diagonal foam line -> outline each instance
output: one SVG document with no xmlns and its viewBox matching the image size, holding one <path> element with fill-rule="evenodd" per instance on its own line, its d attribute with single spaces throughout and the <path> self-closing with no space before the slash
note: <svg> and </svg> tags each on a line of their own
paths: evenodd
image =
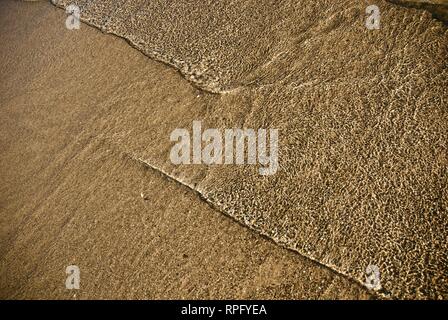
<svg viewBox="0 0 448 320">
<path fill-rule="evenodd" d="M 242 226 L 256 232 L 258 234 L 269 241 L 285 249 L 293 252 L 306 259 L 310 260 L 320 266 L 348 280 L 355 285 L 362 287 L 362 289 L 367 291 L 369 294 L 375 298 L 384 298 L 386 297 L 374 291 L 367 289 L 361 281 L 330 266 L 325 264 L 314 258 L 304 254 L 296 250 L 287 247 L 277 242 L 266 234 L 259 230 L 254 229 L 250 226 L 243 223 L 219 208 L 197 189 L 173 176 L 145 160 L 139 157 L 134 156 L 130 153 L 124 152 L 125 155 L 130 159 L 139 163 L 160 175 L 166 179 L 175 183 L 191 191 L 214 210 L 233 220 Z"/>
<path fill-rule="evenodd" d="M 295 249 L 290 248 L 280 243 L 261 230 L 256 229 L 249 225 L 243 223 L 219 208 L 203 194 L 192 186 L 180 180 L 161 169 L 153 165 L 147 161 L 139 157 L 133 155 L 122 151 L 128 158 L 141 164 L 159 174 L 163 177 L 180 185 L 188 189 L 198 196 L 203 201 L 209 205 L 212 209 L 235 221 L 242 226 L 250 229 L 270 241 L 283 248 L 293 252 L 304 258 L 312 261 L 318 265 L 344 278 L 365 290 L 372 296 L 375 298 L 386 298 L 388 297 L 380 292 L 371 291 L 367 289 L 362 281 L 351 276 L 337 269 L 330 265 L 325 264 L 315 258 L 302 253 Z M 126 41 L 130 46 L 150 59 L 161 62 L 170 67 L 174 67 L 173 66 L 160 60 L 151 58 L 151 57 L 145 54 L 132 43 L 129 39 L 111 32 L 106 32 L 106 34 L 111 34 Z M 223 91 L 213 92 L 205 90 L 196 86 L 191 82 L 182 77 L 187 82 L 199 90 L 214 94 L 218 94 L 227 93 L 227 91 Z M 99 27 L 82 18 L 79 20 L 89 26 L 101 31 Z M 56 3 L 50 2 L 54 5 L 58 8 L 64 9 L 65 7 Z"/>
</svg>

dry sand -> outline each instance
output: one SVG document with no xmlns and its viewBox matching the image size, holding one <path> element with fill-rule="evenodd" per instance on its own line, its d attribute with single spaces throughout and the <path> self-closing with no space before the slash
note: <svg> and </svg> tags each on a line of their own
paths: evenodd
<svg viewBox="0 0 448 320">
<path fill-rule="evenodd" d="M 60 273 L 67 248 L 73 248 L 69 235 L 87 248 L 82 260 L 103 255 L 128 267 L 113 268 L 127 273 L 125 279 L 136 283 L 142 269 L 139 258 L 147 247 L 169 252 L 168 241 L 142 243 L 134 249 L 125 243 L 139 243 L 142 230 L 132 233 L 131 217 L 142 222 L 143 209 L 136 208 L 127 192 L 138 198 L 142 185 L 164 185 L 160 202 L 167 205 L 168 216 L 179 217 L 178 211 L 168 205 L 203 206 L 177 224 L 187 226 L 177 237 L 187 236 L 192 251 L 209 245 L 205 226 L 223 242 L 215 259 L 229 258 L 228 263 L 251 268 L 246 255 L 235 255 L 237 244 L 258 258 L 263 251 L 250 242 L 258 236 L 238 242 L 247 231 L 221 217 L 233 231 L 195 215 L 217 213 L 190 194 L 189 199 L 179 200 L 177 188 L 198 194 L 215 209 L 234 218 L 258 232 L 316 262 L 307 262 L 314 278 L 308 282 L 294 273 L 279 276 L 285 288 L 291 285 L 290 276 L 306 287 L 295 296 L 292 289 L 276 289 L 279 297 L 316 297 L 316 284 L 326 272 L 339 283 L 321 297 L 363 296 L 351 279 L 363 283 L 367 265 L 376 264 L 381 272 L 382 296 L 400 298 L 448 298 L 447 236 L 448 232 L 448 117 L 447 113 L 448 83 L 448 31 L 426 12 L 377 1 L 381 11 L 381 30 L 368 30 L 364 24 L 366 2 L 350 0 L 290 1 L 231 1 L 156 1 L 79 1 L 83 20 L 107 32 L 119 35 L 147 55 L 177 68 L 192 85 L 165 66 L 159 65 L 129 49 L 124 43 L 85 27 L 71 33 L 64 28 L 64 14 L 41 4 L 24 4 L 18 20 L 19 5 L 7 2 L 8 14 L 2 19 L 3 41 L 12 45 L 2 49 L 2 104 L 5 152 L 2 156 L 5 185 L 2 194 L 2 272 L 2 291 L 9 297 L 33 296 L 57 277 L 23 276 L 39 267 Z M 174 166 L 169 162 L 170 132 L 176 128 L 190 128 L 193 120 L 202 120 L 207 128 L 278 128 L 280 132 L 280 169 L 276 175 L 260 178 L 256 166 Z M 306 261 L 263 240 L 267 256 L 278 250 L 278 259 L 297 259 L 286 264 Z M 213 278 L 226 279 L 220 264 L 202 260 L 200 266 L 211 266 Z M 119 293 L 86 293 L 86 297 L 121 296 L 130 289 L 121 281 Z M 117 191 L 109 179 L 126 181 L 135 176 L 139 178 Z M 153 220 L 155 231 L 173 226 L 169 219 Z M 100 222 L 98 233 L 79 233 L 95 226 L 87 218 Z M 177 289 L 161 289 L 172 297 L 184 296 Z M 187 287 L 185 297 L 196 297 L 189 290 L 200 290 L 197 283 Z M 197 264 L 184 270 L 203 275 Z M 243 297 L 228 289 L 221 296 Z M 172 177 L 171 185 L 153 172 Z M 209 285 L 210 296 L 222 291 Z M 149 168 L 143 177 L 142 160 Z M 252 270 L 245 269 L 241 276 L 252 275 Z M 233 288 L 238 282 L 230 279 L 228 286 Z M 171 278 L 166 285 L 179 287 Z M 247 284 L 240 284 L 242 292 L 247 292 Z M 96 262 L 89 262 L 92 269 L 99 268 Z M 27 21 L 28 31 L 23 31 L 23 21 Z M 271 279 L 262 274 L 257 281 Z M 178 243 L 174 252 L 182 255 Z M 105 160 L 109 148 L 112 159 Z M 54 235 L 43 238 L 51 229 Z M 162 265 L 172 265 L 161 258 Z"/>
<path fill-rule="evenodd" d="M 144 56 L 121 39 L 106 35 L 86 25 L 74 32 L 64 29 L 65 15 L 63 11 L 45 3 L 27 4 L 4 0 L 0 4 L 1 42 L 5 44 L 0 50 L 0 144 L 1 152 L 0 228 L 0 297 L 5 298 L 79 298 L 153 298 L 271 298 L 275 299 L 326 298 L 364 299 L 373 297 L 364 288 L 352 280 L 283 248 L 242 226 L 209 206 L 192 191 L 135 159 L 123 148 L 98 130 L 116 112 L 120 113 L 139 102 L 133 111 L 150 125 L 151 111 L 159 107 L 159 99 L 175 99 L 186 102 L 195 100 L 196 90 L 173 70 Z M 65 267 L 72 263 L 81 268 L 81 290 L 74 292 L 65 289 Z M 152 136 L 147 136 L 147 142 L 151 144 Z"/>
</svg>

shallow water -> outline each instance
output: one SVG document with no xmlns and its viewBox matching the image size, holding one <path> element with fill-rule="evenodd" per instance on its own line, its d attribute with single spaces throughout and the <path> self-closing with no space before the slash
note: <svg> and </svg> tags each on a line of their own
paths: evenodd
<svg viewBox="0 0 448 320">
<path fill-rule="evenodd" d="M 447 287 L 448 173 L 448 117 L 446 110 L 448 79 L 448 34 L 446 28 L 427 12 L 395 6 L 383 1 L 378 1 L 381 12 L 381 26 L 378 31 L 365 28 L 365 2 L 349 0 L 293 1 L 238 1 L 229 2 L 206 1 L 132 1 L 59 1 L 60 5 L 75 2 L 82 8 L 82 19 L 104 31 L 121 36 L 148 56 L 175 67 L 196 87 L 205 90 L 195 100 L 157 99 L 155 108 L 143 111 L 146 117 L 135 113 L 135 105 L 125 105 L 117 114 L 111 114 L 100 131 L 129 153 L 196 190 L 217 209 L 281 244 L 364 283 L 366 266 L 377 264 L 382 274 L 383 294 L 404 298 L 446 298 Z M 278 128 L 280 132 L 280 171 L 274 176 L 261 178 L 253 166 L 173 166 L 168 159 L 170 147 L 169 134 L 175 128 L 190 128 L 193 120 L 201 120 L 208 128 Z"/>
<path fill-rule="evenodd" d="M 392 3 L 399 5 L 405 6 L 405 7 L 421 9 L 429 11 L 433 16 L 434 18 L 444 22 L 445 25 L 448 25 L 448 0 L 420 0 L 388 0 Z"/>
</svg>

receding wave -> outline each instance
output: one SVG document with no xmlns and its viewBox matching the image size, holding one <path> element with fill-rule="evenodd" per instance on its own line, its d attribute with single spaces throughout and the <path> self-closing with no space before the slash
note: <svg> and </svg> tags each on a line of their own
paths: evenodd
<svg viewBox="0 0 448 320">
<path fill-rule="evenodd" d="M 381 272 L 383 293 L 398 297 L 447 298 L 448 286 L 447 236 L 448 228 L 448 67 L 448 34 L 446 28 L 428 12 L 396 6 L 384 1 L 377 1 L 381 12 L 380 29 L 370 31 L 365 25 L 367 2 L 351 0 L 288 1 L 198 1 L 166 1 L 66 0 L 53 2 L 62 7 L 72 3 L 80 6 L 82 20 L 105 31 L 124 38 L 148 56 L 175 67 L 195 86 L 212 93 L 228 93 L 217 95 L 205 93 L 196 100 L 173 109 L 168 100 L 153 108 L 154 117 L 150 124 L 139 121 L 130 109 L 120 115 L 127 119 L 120 122 L 111 118 L 102 134 L 115 138 L 126 152 L 196 190 L 216 208 L 281 244 L 364 283 L 366 266 L 376 264 Z M 255 168 L 244 166 L 173 166 L 167 159 L 170 132 L 176 128 L 189 128 L 194 120 L 201 120 L 210 128 L 246 127 L 251 128 L 279 128 L 279 171 L 274 176 L 260 177 Z M 149 145 L 143 134 L 149 130 L 152 135 Z M 135 123 L 125 130 L 119 123 Z"/>
</svg>

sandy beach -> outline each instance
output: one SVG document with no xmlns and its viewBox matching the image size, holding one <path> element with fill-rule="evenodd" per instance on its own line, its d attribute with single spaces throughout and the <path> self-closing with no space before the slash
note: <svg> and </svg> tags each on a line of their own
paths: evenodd
<svg viewBox="0 0 448 320">
<path fill-rule="evenodd" d="M 377 31 L 365 28 L 365 1 L 349 0 L 289 1 L 239 1 L 228 2 L 210 1 L 110 1 L 5 2 L 0 2 L 1 46 L 0 53 L 0 176 L 4 182 L 0 188 L 0 296 L 5 299 L 364 299 L 448 299 L 448 110 L 448 33 L 445 25 L 428 12 L 380 1 L 381 27 Z M 258 165 L 174 164 L 170 159 L 172 131 L 182 129 L 192 133 L 194 121 L 200 121 L 203 128 L 266 128 L 279 130 L 278 167 L 273 175 L 260 175 Z M 77 264 L 81 270 L 81 289 L 74 292 L 65 288 L 65 267 Z M 65 6 L 74 3 L 81 8 L 81 28 L 67 30 Z M 367 266 L 377 266 L 381 274 L 381 289 L 371 290 L 365 286 Z"/>
</svg>

